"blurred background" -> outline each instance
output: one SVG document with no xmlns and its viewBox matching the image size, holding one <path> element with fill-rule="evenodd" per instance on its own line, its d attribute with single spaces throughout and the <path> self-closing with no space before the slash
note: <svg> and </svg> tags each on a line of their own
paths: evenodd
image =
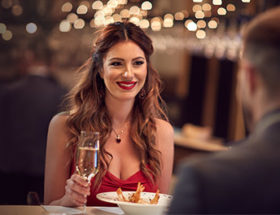
<svg viewBox="0 0 280 215">
<path fill-rule="evenodd" d="M 1 0 L 0 11 L 0 62 L 1 66 L 0 79 L 1 85 L 13 81 L 26 73 L 25 69 L 28 63 L 28 49 L 32 49 L 32 43 L 35 39 L 49 48 L 48 60 L 53 76 L 64 86 L 69 90 L 75 82 L 75 70 L 88 58 L 95 31 L 106 24 L 123 19 L 128 19 L 143 28 L 152 39 L 155 47 L 155 52 L 152 59 L 155 68 L 159 71 L 164 82 L 163 96 L 168 105 L 170 120 L 175 127 L 181 128 L 184 124 L 189 123 L 199 126 L 210 126 L 213 130 L 213 135 L 228 140 L 234 140 L 244 136 L 244 131 L 237 116 L 237 110 L 234 94 L 238 53 L 240 48 L 240 29 L 254 16 L 258 13 L 279 4 L 279 0 L 151 0 L 147 1 L 139 0 L 112 0 L 106 1 L 80 0 L 58 0 L 54 1 L 44 0 Z"/>
<path fill-rule="evenodd" d="M 210 152 L 224 150 L 224 142 L 238 140 L 246 136 L 246 127 L 243 120 L 242 113 L 235 96 L 238 59 L 241 42 L 241 31 L 248 21 L 257 14 L 280 4 L 280 0 L 124 0 L 35 0 L 1 0 L 0 7 L 0 91 L 23 77 L 30 73 L 30 65 L 40 65 L 35 70 L 45 72 L 42 62 L 48 69 L 48 75 L 59 85 L 67 91 L 75 84 L 76 76 L 75 72 L 90 55 L 91 46 L 94 39 L 94 33 L 100 28 L 110 23 L 127 19 L 138 25 L 151 37 L 155 48 L 155 52 L 152 57 L 152 63 L 159 72 L 163 81 L 163 90 L 162 95 L 168 106 L 168 112 L 170 120 L 175 129 L 175 139 L 177 158 L 186 156 L 189 152 L 200 151 Z M 6 112 L 0 108 L 0 112 Z M 1 147 L 3 143 L 0 139 Z"/>
</svg>

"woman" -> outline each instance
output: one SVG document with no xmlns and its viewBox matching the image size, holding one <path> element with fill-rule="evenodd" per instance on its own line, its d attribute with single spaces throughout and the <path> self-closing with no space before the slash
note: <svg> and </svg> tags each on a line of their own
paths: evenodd
<svg viewBox="0 0 280 215">
<path fill-rule="evenodd" d="M 59 114 L 52 119 L 49 128 L 47 147 L 45 177 L 45 204 L 69 206 L 94 205 L 107 205 L 95 198 L 97 193 L 109 191 L 116 191 L 119 186 L 124 190 L 136 190 L 137 182 L 141 182 L 145 187 L 145 191 L 154 192 L 159 188 L 161 193 L 168 193 L 172 172 L 174 146 L 173 145 L 173 130 L 167 119 L 161 107 L 163 103 L 159 93 L 160 82 L 158 73 L 152 68 L 149 58 L 153 51 L 152 41 L 138 26 L 128 22 L 122 23 L 118 22 L 105 27 L 100 33 L 94 45 L 92 57 L 81 67 L 82 77 L 79 82 L 69 95 L 70 108 L 68 113 Z M 73 157 L 79 134 L 83 130 L 100 131 L 100 168 L 98 173 L 89 183 L 74 172 Z"/>
</svg>

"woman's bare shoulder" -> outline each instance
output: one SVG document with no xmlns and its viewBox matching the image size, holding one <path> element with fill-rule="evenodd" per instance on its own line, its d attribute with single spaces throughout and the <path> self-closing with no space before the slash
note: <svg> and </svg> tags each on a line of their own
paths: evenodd
<svg viewBox="0 0 280 215">
<path fill-rule="evenodd" d="M 67 125 L 67 120 L 69 117 L 69 115 L 64 113 L 58 113 L 60 114 L 56 114 L 51 120 L 49 126 L 49 135 L 48 135 L 50 140 L 55 139 L 55 140 L 63 138 L 64 139 L 69 139 L 70 135 L 71 136 L 69 132 L 69 128 Z"/>
<path fill-rule="evenodd" d="M 156 119 L 156 132 L 157 140 L 160 142 L 165 142 L 169 144 L 173 144 L 174 140 L 174 130 L 171 124 L 168 122 L 164 120 L 160 119 Z"/>
<path fill-rule="evenodd" d="M 156 118 L 155 120 L 156 124 L 157 131 L 161 133 L 162 132 L 167 132 L 168 134 L 172 134 L 173 136 L 174 130 L 172 126 L 168 121 L 161 119 Z"/>
<path fill-rule="evenodd" d="M 58 127 L 56 126 L 60 127 L 62 126 L 63 128 L 66 124 L 66 122 L 69 116 L 66 112 L 62 112 L 60 113 L 59 113 L 53 116 L 53 117 L 50 122 L 50 127 Z"/>
</svg>

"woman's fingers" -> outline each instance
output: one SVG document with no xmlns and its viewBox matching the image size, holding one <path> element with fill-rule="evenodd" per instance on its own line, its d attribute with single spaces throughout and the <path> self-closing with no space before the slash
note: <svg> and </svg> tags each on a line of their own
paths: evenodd
<svg viewBox="0 0 280 215">
<path fill-rule="evenodd" d="M 74 191 L 82 195 L 86 195 L 86 196 L 90 194 L 90 189 L 89 185 L 88 187 L 85 187 L 76 182 L 76 181 L 69 179 L 69 181 L 67 183 L 69 188 Z"/>
<path fill-rule="evenodd" d="M 87 196 L 81 194 L 75 191 L 68 186 L 66 188 L 66 194 L 71 201 L 72 202 L 76 205 L 74 206 L 80 206 L 84 205 L 87 201 Z"/>
<path fill-rule="evenodd" d="M 67 180 L 66 183 L 65 189 L 66 193 L 65 197 L 75 206 L 80 206 L 84 205 L 87 201 L 87 196 L 90 195 L 90 183 L 86 182 L 88 181 L 84 179 L 80 176 L 76 174 L 73 174 L 70 179 Z"/>
</svg>

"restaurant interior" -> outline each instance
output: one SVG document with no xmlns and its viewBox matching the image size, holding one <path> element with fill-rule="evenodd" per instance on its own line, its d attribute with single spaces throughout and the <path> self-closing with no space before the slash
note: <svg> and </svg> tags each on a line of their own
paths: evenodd
<svg viewBox="0 0 280 215">
<path fill-rule="evenodd" d="M 124 20 L 129 20 L 142 28 L 152 39 L 155 51 L 151 59 L 154 68 L 159 72 L 162 82 L 162 96 L 167 105 L 168 117 L 175 131 L 175 169 L 178 162 L 190 154 L 199 153 L 208 153 L 224 150 L 228 147 L 227 143 L 245 138 L 247 131 L 243 118 L 242 110 L 235 95 L 239 53 L 241 48 L 242 28 L 257 14 L 280 4 L 279 0 L 135 0 L 58 0 L 54 1 L 46 0 L 1 0 L 0 9 L 0 89 L 25 75 L 27 52 L 30 42 L 36 40 L 47 45 L 51 51 L 49 66 L 53 77 L 60 85 L 69 90 L 76 84 L 76 70 L 89 58 L 96 31 L 109 23 Z"/>
</svg>

